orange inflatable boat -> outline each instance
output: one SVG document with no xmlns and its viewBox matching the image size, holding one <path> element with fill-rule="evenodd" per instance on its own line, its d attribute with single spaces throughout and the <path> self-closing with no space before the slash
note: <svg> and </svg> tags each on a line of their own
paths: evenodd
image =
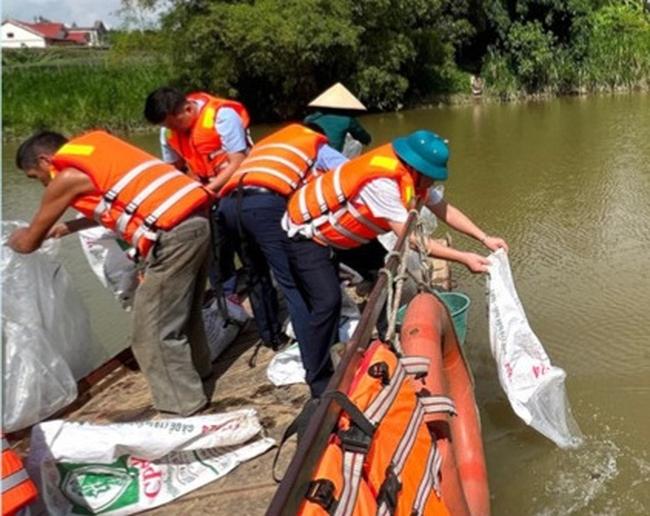
<svg viewBox="0 0 650 516">
<path fill-rule="evenodd" d="M 378 515 L 421 516 L 484 516 L 490 513 L 488 485 L 478 415 L 474 399 L 472 380 L 458 344 L 451 320 L 444 305 L 432 294 L 420 294 L 409 304 L 401 331 L 402 353 L 396 353 L 389 344 L 376 340 L 364 349 L 359 349 L 358 360 L 349 372 L 351 381 L 325 393 L 321 402 L 331 400 L 341 409 L 338 419 L 316 464 L 298 513 L 304 516 L 355 516 Z"/>
<path fill-rule="evenodd" d="M 442 394 L 450 398 L 455 404 L 457 415 L 451 416 L 442 413 L 428 415 L 427 420 L 442 456 L 441 485 L 442 497 L 452 515 L 469 514 L 473 516 L 490 515 L 489 492 L 478 411 L 473 391 L 473 384 L 450 318 L 443 303 L 431 294 L 418 294 L 408 306 L 401 330 L 401 344 L 406 355 L 425 356 L 431 359 L 427 375 L 415 381 L 420 383 L 420 388 L 432 393 Z"/>
</svg>

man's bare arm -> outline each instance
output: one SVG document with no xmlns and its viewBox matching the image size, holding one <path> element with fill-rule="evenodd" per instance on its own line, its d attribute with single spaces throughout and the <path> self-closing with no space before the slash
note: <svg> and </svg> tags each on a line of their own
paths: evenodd
<svg viewBox="0 0 650 516">
<path fill-rule="evenodd" d="M 434 214 L 452 228 L 464 234 L 474 238 L 493 251 L 499 248 L 503 248 L 507 253 L 508 249 L 508 245 L 502 238 L 494 236 L 490 236 L 482 230 L 466 215 L 459 209 L 443 200 L 435 204 L 426 203 L 427 208 L 431 210 Z"/>
<path fill-rule="evenodd" d="M 90 228 L 95 227 L 100 224 L 97 221 L 83 217 L 70 220 L 55 224 L 46 235 L 46 238 L 61 238 L 70 234 Z"/>
<path fill-rule="evenodd" d="M 94 192 L 95 188 L 91 180 L 86 174 L 74 169 L 67 169 L 56 176 L 47 186 L 39 208 L 28 227 L 18 229 L 10 235 L 7 243 L 14 251 L 22 253 L 30 253 L 39 248 L 52 227 L 78 195 Z"/>
<path fill-rule="evenodd" d="M 454 248 L 445 246 L 428 237 L 425 237 L 425 243 L 427 254 L 430 256 L 446 260 L 454 261 L 465 265 L 470 271 L 475 273 L 482 272 L 487 272 L 489 261 L 484 257 L 478 254 L 469 252 L 461 251 Z M 405 229 L 405 223 L 389 222 L 391 229 L 399 236 Z M 412 247 L 417 247 L 417 242 L 415 235 L 411 234 L 409 242 Z"/>
</svg>

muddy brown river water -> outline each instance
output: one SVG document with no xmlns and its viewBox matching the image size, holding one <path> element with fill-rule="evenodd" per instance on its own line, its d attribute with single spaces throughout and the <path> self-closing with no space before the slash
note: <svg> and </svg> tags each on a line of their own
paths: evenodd
<svg viewBox="0 0 650 516">
<path fill-rule="evenodd" d="M 467 347 L 475 377 L 490 479 L 494 515 L 650 515 L 650 274 L 648 270 L 650 247 L 650 95 L 636 94 L 624 96 L 562 99 L 543 102 L 502 105 L 475 105 L 414 110 L 391 114 L 365 116 L 361 119 L 378 144 L 421 127 L 436 131 L 451 141 L 450 177 L 446 185 L 446 198 L 461 208 L 489 233 L 507 238 L 515 281 L 530 322 L 555 364 L 567 370 L 567 387 L 574 414 L 587 440 L 583 448 L 564 452 L 523 424 L 514 416 L 499 385 L 489 348 L 484 278 L 469 274 L 459 266 L 452 268 L 457 288 L 472 297 Z M 130 320 L 91 274 L 75 237 L 69 237 L 62 247 L 63 260 L 90 310 L 95 342 L 90 351 L 98 362 L 124 348 Z M 40 200 L 41 187 L 14 171 L 15 144 L 3 144 L 2 210 L 4 219 L 29 218 Z M 157 137 L 153 134 L 131 137 L 134 142 L 157 153 Z M 456 247 L 480 250 L 476 243 L 453 234 Z M 260 136 L 271 128 L 256 127 L 253 134 Z"/>
</svg>

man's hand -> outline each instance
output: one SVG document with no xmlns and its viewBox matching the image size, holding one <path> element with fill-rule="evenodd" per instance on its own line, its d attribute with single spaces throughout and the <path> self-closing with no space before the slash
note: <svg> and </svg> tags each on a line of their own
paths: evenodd
<svg viewBox="0 0 650 516">
<path fill-rule="evenodd" d="M 7 240 L 6 243 L 10 248 L 16 252 L 23 253 L 27 253 L 31 252 L 31 249 L 23 248 L 22 243 L 28 234 L 28 228 L 25 227 L 14 230 Z"/>
<path fill-rule="evenodd" d="M 70 234 L 71 232 L 66 222 L 62 222 L 54 225 L 46 235 L 46 239 L 55 238 L 61 238 Z"/>
<path fill-rule="evenodd" d="M 462 263 L 473 273 L 484 273 L 488 272 L 489 260 L 485 257 L 475 253 L 465 252 L 462 258 Z"/>
<path fill-rule="evenodd" d="M 482 242 L 486 247 L 492 251 L 495 251 L 501 248 L 507 253 L 509 250 L 507 243 L 502 238 L 494 236 L 486 236 Z"/>
</svg>

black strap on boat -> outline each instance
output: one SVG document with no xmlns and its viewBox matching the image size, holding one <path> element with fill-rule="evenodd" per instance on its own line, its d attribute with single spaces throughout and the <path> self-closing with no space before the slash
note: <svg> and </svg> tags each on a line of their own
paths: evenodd
<svg viewBox="0 0 650 516">
<path fill-rule="evenodd" d="M 335 497 L 335 485 L 330 479 L 317 479 L 310 482 L 305 498 L 310 502 L 315 503 L 322 507 L 329 515 L 333 515 L 337 509 L 338 501 Z"/>
<path fill-rule="evenodd" d="M 339 406 L 350 418 L 357 428 L 358 427 L 370 440 L 372 437 L 376 429 L 372 423 L 358 407 L 342 392 L 334 390 L 324 392 L 322 398 L 332 398 Z"/>
<path fill-rule="evenodd" d="M 278 483 L 282 482 L 282 477 L 278 476 L 276 472 L 276 467 L 281 451 L 287 440 L 291 438 L 293 435 L 297 435 L 298 441 L 299 443 L 310 417 L 317 408 L 320 401 L 316 398 L 312 398 L 304 405 L 301 411 L 290 423 L 285 430 L 278 446 L 272 465 L 272 478 Z"/>
</svg>

